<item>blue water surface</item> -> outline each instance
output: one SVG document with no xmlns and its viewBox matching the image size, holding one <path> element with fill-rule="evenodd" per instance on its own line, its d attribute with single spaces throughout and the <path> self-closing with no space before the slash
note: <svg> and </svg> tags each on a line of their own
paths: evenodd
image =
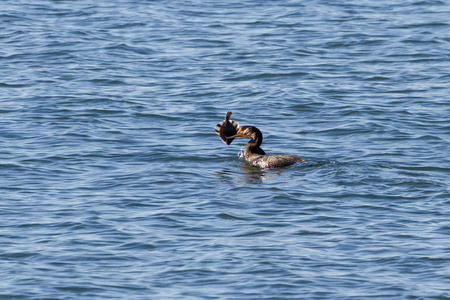
<svg viewBox="0 0 450 300">
<path fill-rule="evenodd" d="M 101 0 L 57 1 L 45 0 L 23 1 L 3 0 L 0 15 L 0 299 L 450 299 L 450 4 L 446 1 L 419 0 L 297 1 Z M 281 169 L 260 170 L 249 166 L 241 156 L 246 140 L 238 138 L 228 147 L 213 131 L 229 109 L 234 112 L 232 119 L 243 125 L 257 126 L 264 135 L 263 149 L 269 154 L 285 153 L 302 156 L 307 162 Z"/>
</svg>

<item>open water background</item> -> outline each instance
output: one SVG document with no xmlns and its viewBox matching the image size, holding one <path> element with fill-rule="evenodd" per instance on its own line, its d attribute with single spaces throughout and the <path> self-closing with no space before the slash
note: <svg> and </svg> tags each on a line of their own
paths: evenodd
<svg viewBox="0 0 450 300">
<path fill-rule="evenodd" d="M 133 0 L 27 1 L 3 0 L 0 9 L 0 299 L 450 299 L 450 2 L 429 0 L 281 1 L 155 1 Z M 270 154 L 283 153 L 303 156 L 308 162 L 281 170 L 258 170 L 250 167 L 239 155 L 247 140 L 237 139 L 228 147 L 214 134 L 214 126 L 222 120 L 227 110 L 233 110 L 233 120 L 260 128 L 264 135 L 263 148 Z"/>
</svg>

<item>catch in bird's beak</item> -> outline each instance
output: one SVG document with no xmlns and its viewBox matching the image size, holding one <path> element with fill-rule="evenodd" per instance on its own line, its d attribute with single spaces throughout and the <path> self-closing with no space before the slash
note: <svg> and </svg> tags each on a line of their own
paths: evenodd
<svg viewBox="0 0 450 300">
<path fill-rule="evenodd" d="M 232 136 L 226 137 L 228 139 L 239 137 L 245 137 L 244 134 L 242 127 L 241 127 L 237 129 L 237 134 Z"/>
</svg>

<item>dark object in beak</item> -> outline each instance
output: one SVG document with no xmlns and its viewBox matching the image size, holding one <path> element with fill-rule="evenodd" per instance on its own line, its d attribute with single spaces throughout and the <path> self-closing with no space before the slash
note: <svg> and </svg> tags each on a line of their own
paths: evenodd
<svg viewBox="0 0 450 300">
<path fill-rule="evenodd" d="M 227 138 L 233 136 L 237 135 L 237 130 L 239 126 L 239 123 L 229 120 L 230 116 L 232 115 L 232 111 L 228 111 L 225 117 L 225 120 L 221 122 L 215 126 L 215 130 L 216 134 L 218 134 L 222 141 L 228 145 L 230 145 L 234 139 L 235 138 Z"/>
<path fill-rule="evenodd" d="M 227 137 L 227 139 L 233 139 L 237 137 L 245 137 L 243 129 L 249 126 L 243 126 L 245 127 L 241 127 L 237 128 L 236 134 L 231 136 Z"/>
</svg>

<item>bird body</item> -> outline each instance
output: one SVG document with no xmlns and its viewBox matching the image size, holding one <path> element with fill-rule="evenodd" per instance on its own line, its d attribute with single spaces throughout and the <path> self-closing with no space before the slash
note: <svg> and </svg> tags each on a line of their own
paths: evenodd
<svg viewBox="0 0 450 300">
<path fill-rule="evenodd" d="M 250 138 L 250 141 L 248 142 L 244 151 L 244 157 L 247 162 L 253 166 L 261 168 L 273 168 L 289 166 L 298 162 L 304 162 L 305 160 L 297 156 L 293 155 L 266 155 L 265 151 L 260 147 L 262 143 L 263 137 L 261 131 L 257 128 L 253 126 L 245 126 L 238 128 L 237 133 L 238 134 L 228 137 L 232 138 L 241 137 Z"/>
<path fill-rule="evenodd" d="M 298 162 L 304 162 L 304 160 L 299 157 L 292 155 L 253 155 L 245 158 L 247 162 L 256 167 L 263 168 L 273 168 L 289 166 Z"/>
</svg>

